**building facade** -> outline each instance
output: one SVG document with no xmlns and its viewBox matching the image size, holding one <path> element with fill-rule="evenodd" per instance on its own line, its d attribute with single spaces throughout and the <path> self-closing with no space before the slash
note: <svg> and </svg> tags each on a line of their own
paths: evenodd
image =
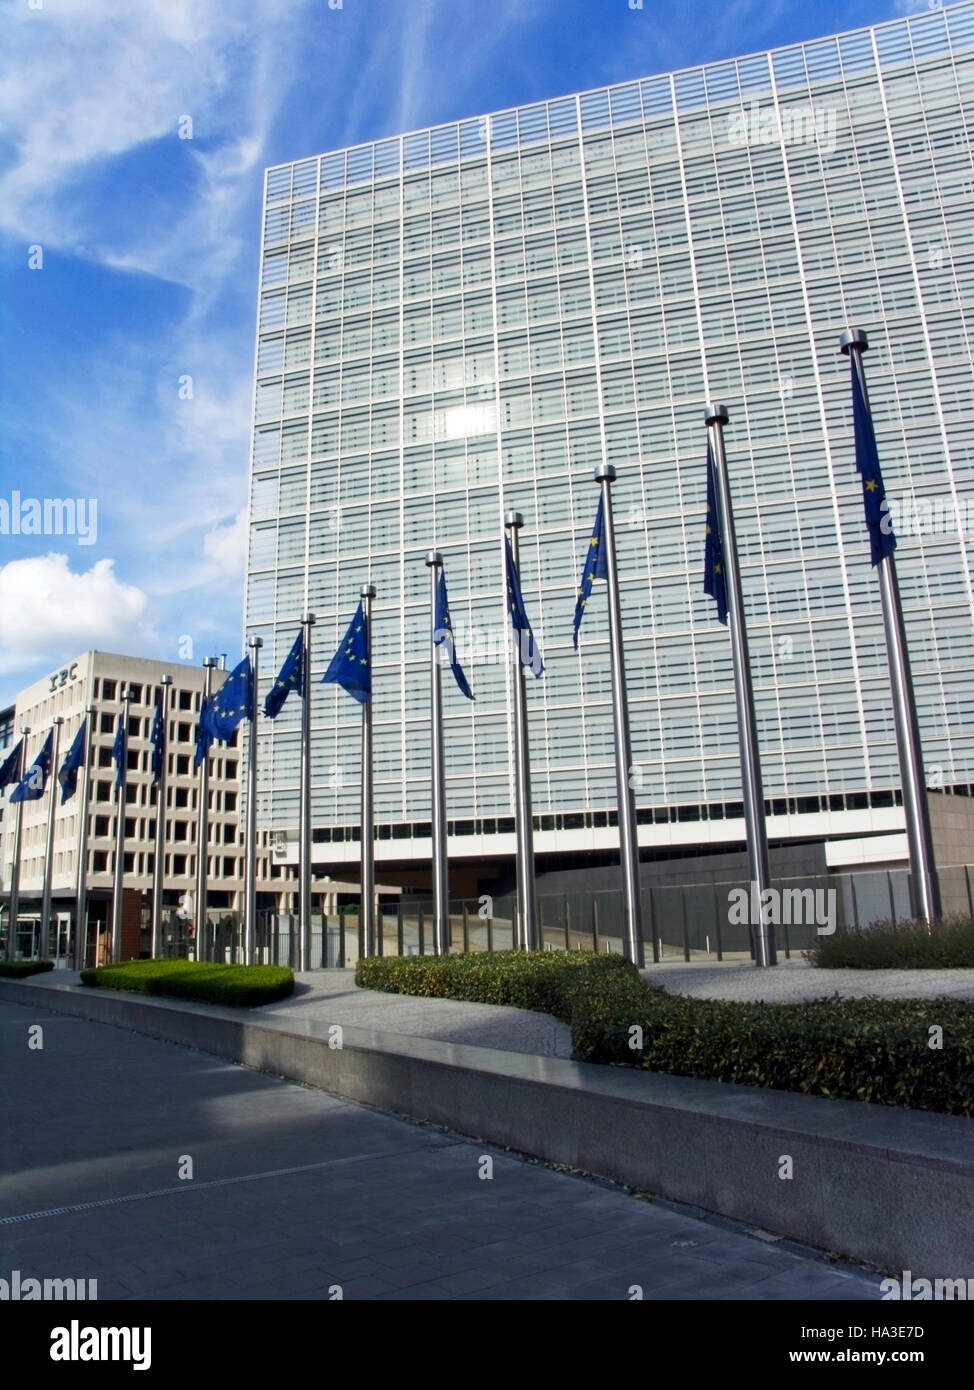
<svg viewBox="0 0 974 1390">
<path fill-rule="evenodd" d="M 90 651 L 26 688 L 16 699 L 11 727 L 18 733 L 27 728 L 27 766 L 39 752 L 56 716 L 60 716 L 59 768 L 90 703 L 95 708 L 87 774 L 90 786 L 87 864 L 88 923 L 110 923 L 115 849 L 115 768 L 112 751 L 124 691 L 129 690 L 123 889 L 138 895 L 148 913 L 153 880 L 156 824 L 156 794 L 152 787 L 150 736 L 162 674 L 171 675 L 168 710 L 165 852 L 163 899 L 165 911 L 195 925 L 199 775 L 193 764 L 196 731 L 204 677 L 203 668 Z M 48 812 L 52 791 L 56 798 L 51 907 L 59 925 L 57 945 L 48 943 L 52 954 L 66 955 L 74 915 L 80 841 L 81 781 L 76 792 L 63 806 L 57 781 L 41 799 L 23 803 L 20 891 L 21 932 L 39 918 L 45 871 Z M 235 745 L 214 744 L 209 756 L 208 813 L 208 915 L 212 921 L 241 910 L 245 867 L 241 818 L 241 754 Z M 258 851 L 258 878 L 262 904 L 279 907 L 289 873 L 264 835 Z M 16 813 L 5 793 L 0 860 L 4 906 L 9 905 Z M 213 670 L 213 690 L 227 677 L 225 671 Z"/>
<path fill-rule="evenodd" d="M 614 497 L 640 845 L 645 860 L 724 853 L 744 840 L 730 644 L 702 590 L 707 400 L 723 401 L 770 835 L 775 846 L 815 845 L 830 864 L 904 861 L 906 845 L 880 607 L 854 461 L 848 367 L 837 338 L 851 324 L 870 334 L 865 363 L 885 480 L 900 540 L 897 555 L 928 779 L 933 790 L 969 795 L 974 781 L 974 447 L 969 429 L 974 305 L 974 5 L 964 2 L 867 29 L 446 124 L 267 170 L 258 322 L 245 631 L 262 639 L 265 684 L 286 656 L 304 610 L 315 612 L 312 717 L 315 871 L 359 861 L 359 709 L 339 688 L 317 684 L 369 579 L 374 583 L 373 662 L 377 861 L 386 880 L 421 885 L 430 854 L 428 549 L 443 552 L 459 655 L 477 698 L 470 705 L 445 677 L 447 789 L 451 861 L 465 891 L 509 874 L 514 852 L 512 695 L 503 573 L 503 512 L 520 509 L 522 588 L 547 669 L 528 689 L 536 850 L 542 866 L 610 863 L 617 844 L 605 585 L 595 585 L 576 654 L 571 643 L 575 592 L 598 498 L 591 471 L 604 459 L 618 468 Z M 285 835 L 296 858 L 300 701 L 292 699 L 276 722 L 261 724 L 259 824 Z"/>
</svg>

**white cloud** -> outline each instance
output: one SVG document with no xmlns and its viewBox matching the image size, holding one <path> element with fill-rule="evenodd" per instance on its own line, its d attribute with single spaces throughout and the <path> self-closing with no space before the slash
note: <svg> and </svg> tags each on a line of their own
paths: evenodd
<svg viewBox="0 0 974 1390">
<path fill-rule="evenodd" d="M 101 559 L 85 572 L 72 573 L 65 554 L 51 553 L 14 561 L 0 567 L 0 672 L 7 675 L 48 659 L 53 664 L 81 651 L 93 648 L 139 653 L 156 642 L 148 612 L 149 602 L 144 591 L 116 579 L 113 559 Z"/>
<path fill-rule="evenodd" d="M 217 527 L 205 534 L 203 540 L 204 556 L 219 572 L 222 577 L 242 579 L 245 565 L 248 529 L 248 513 L 246 507 L 230 522 Z"/>
</svg>

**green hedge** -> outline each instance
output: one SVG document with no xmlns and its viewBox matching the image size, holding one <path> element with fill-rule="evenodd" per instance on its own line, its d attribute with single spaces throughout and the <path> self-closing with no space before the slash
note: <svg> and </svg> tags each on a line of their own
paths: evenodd
<svg viewBox="0 0 974 1390">
<path fill-rule="evenodd" d="M 581 952 L 501 952 L 462 956 L 365 959 L 359 962 L 355 978 L 361 986 L 393 992 L 509 1005 L 549 1012 L 571 1025 L 576 1060 L 642 1067 L 652 1071 L 963 1115 L 974 1115 L 974 1008 L 966 1002 L 943 998 L 935 1000 L 828 999 L 805 1004 L 764 1004 L 698 1000 L 646 985 L 636 969 L 620 956 L 597 956 Z M 930 1048 L 932 1026 L 943 1028 L 943 1048 Z"/>
<path fill-rule="evenodd" d="M 34 974 L 46 972 L 54 969 L 54 962 L 50 960 L 38 960 L 16 960 L 10 961 L 0 960 L 0 976 L 6 976 L 16 978 L 22 978 Z"/>
<path fill-rule="evenodd" d="M 880 922 L 868 927 L 843 931 L 822 939 L 809 956 L 815 965 L 827 968 L 881 969 L 886 968 L 949 968 L 974 967 L 974 920 L 964 917 L 947 917 L 929 929 L 923 922 Z"/>
<path fill-rule="evenodd" d="M 81 982 L 88 986 L 170 996 L 241 1007 L 250 1007 L 269 1003 L 290 996 L 294 985 L 294 974 L 289 968 L 263 965 L 243 966 L 173 959 L 163 960 L 132 961 L 81 971 Z"/>
<path fill-rule="evenodd" d="M 570 1022 L 575 999 L 585 994 L 617 1000 L 627 989 L 636 1000 L 646 988 L 637 973 L 622 956 L 559 951 L 528 954 L 518 951 L 499 951 L 463 955 L 371 958 L 360 959 L 356 969 L 356 981 L 360 986 L 390 992 L 506 1005 L 550 1013 Z"/>
</svg>

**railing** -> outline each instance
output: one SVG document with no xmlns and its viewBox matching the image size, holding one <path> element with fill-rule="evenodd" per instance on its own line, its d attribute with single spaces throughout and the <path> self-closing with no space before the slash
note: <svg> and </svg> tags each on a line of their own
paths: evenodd
<svg viewBox="0 0 974 1390">
<path fill-rule="evenodd" d="M 772 919 L 779 957 L 787 959 L 813 948 L 823 935 L 858 928 L 882 920 L 906 920 L 916 915 L 909 872 L 905 868 L 772 880 L 776 897 Z M 753 957 L 752 926 L 756 908 L 746 880 L 644 887 L 642 901 L 646 962 L 747 959 Z M 541 949 L 574 949 L 621 953 L 623 944 L 621 891 L 596 889 L 538 896 Z M 471 953 L 513 948 L 515 900 L 510 896 L 453 901 L 450 906 L 450 950 Z M 394 906 L 381 904 L 377 919 L 377 951 L 381 955 L 409 956 L 433 953 L 432 901 L 401 898 Z M 356 964 L 363 949 L 356 911 L 312 917 L 311 968 L 348 968 Z M 46 943 L 41 943 L 37 912 L 19 915 L 15 946 L 16 957 L 48 956 L 65 968 L 73 963 L 73 925 L 67 913 L 59 912 Z M 263 910 L 257 914 L 256 959 L 264 963 L 297 965 L 297 917 Z M 243 947 L 240 915 L 211 909 L 203 937 L 202 956 L 213 961 L 243 962 Z M 944 914 L 974 915 L 974 865 L 940 869 L 939 875 Z M 195 958 L 200 948 L 195 930 L 169 911 L 163 918 L 161 954 L 164 958 Z M 148 913 L 141 924 L 140 953 L 147 958 L 152 947 Z M 7 917 L 0 927 L 0 953 L 6 952 Z M 95 923 L 89 922 L 89 961 Z"/>
<path fill-rule="evenodd" d="M 642 903 L 646 962 L 753 959 L 753 921 L 759 905 L 753 901 L 748 881 L 739 879 L 707 884 L 658 885 L 644 889 Z M 815 947 L 823 935 L 855 929 L 884 919 L 906 920 L 915 915 L 909 871 L 901 869 L 773 880 L 776 897 L 771 913 L 779 957 L 789 959 Z M 622 895 L 617 889 L 538 895 L 541 949 L 577 949 L 608 953 L 623 952 Z M 467 953 L 513 948 L 515 899 L 507 896 L 453 901 L 450 906 L 450 950 Z M 397 957 L 433 953 L 432 902 L 424 899 L 401 899 L 394 908 L 377 913 L 377 954 Z M 356 911 L 312 915 L 310 969 L 354 967 L 363 950 Z M 297 916 L 261 911 L 256 930 L 256 960 L 297 967 Z M 944 913 L 974 914 L 974 866 L 940 870 Z M 224 914 L 208 959 L 242 961 L 240 922 L 235 914 Z"/>
</svg>

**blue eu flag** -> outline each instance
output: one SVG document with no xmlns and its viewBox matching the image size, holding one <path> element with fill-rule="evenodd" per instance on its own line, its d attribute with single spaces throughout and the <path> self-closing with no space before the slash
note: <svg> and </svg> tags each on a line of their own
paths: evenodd
<svg viewBox="0 0 974 1390">
<path fill-rule="evenodd" d="M 708 442 L 707 461 L 707 505 L 704 592 L 716 601 L 719 621 L 726 626 L 728 610 L 723 548 L 716 497 L 715 467 L 710 446 Z"/>
<path fill-rule="evenodd" d="M 114 783 L 115 788 L 118 789 L 124 786 L 127 763 L 127 732 L 125 715 L 121 712 L 118 717 L 118 723 L 111 756 L 116 765 L 116 773 Z"/>
<path fill-rule="evenodd" d="M 445 644 L 449 656 L 450 666 L 461 693 L 471 700 L 475 699 L 456 655 L 455 640 L 449 610 L 445 573 L 441 567 L 437 581 L 434 626 L 432 637 L 434 646 Z"/>
<path fill-rule="evenodd" d="M 603 538 L 604 514 L 604 494 L 600 499 L 579 586 L 574 618 L 573 644 L 577 651 L 579 632 L 594 580 L 607 578 L 606 556 Z"/>
<path fill-rule="evenodd" d="M 162 777 L 166 753 L 165 718 L 165 709 L 166 691 L 164 686 L 157 693 L 155 712 L 150 734 L 152 786 L 158 786 Z"/>
<path fill-rule="evenodd" d="M 523 665 L 530 667 L 536 678 L 540 676 L 544 669 L 541 656 L 525 611 L 518 571 L 515 564 L 509 539 L 505 535 L 506 579 L 508 608 L 519 647 L 520 659 Z"/>
<path fill-rule="evenodd" d="M 87 724 L 86 717 L 79 727 L 58 773 L 58 780 L 61 787 L 61 804 L 63 805 L 77 791 L 78 771 L 85 763 Z"/>
<path fill-rule="evenodd" d="M 11 803 L 40 799 L 44 794 L 51 771 L 53 755 L 53 730 L 51 730 L 37 756 L 11 795 Z"/>
<path fill-rule="evenodd" d="M 208 722 L 208 708 L 210 701 L 203 696 L 201 706 L 199 720 L 197 725 L 196 742 L 194 757 L 194 768 L 198 768 L 207 756 L 213 741 L 213 734 Z"/>
<path fill-rule="evenodd" d="M 304 679 L 304 631 L 302 627 L 278 675 L 266 697 L 264 705 L 264 716 L 274 719 L 279 714 L 291 691 L 295 691 L 302 696 Z"/>
<path fill-rule="evenodd" d="M 856 362 L 852 360 L 852 387 L 856 466 L 861 476 L 866 522 L 869 533 L 872 565 L 877 565 L 896 548 L 896 539 L 894 535 L 882 478 L 874 429 L 856 369 Z"/>
<path fill-rule="evenodd" d="M 5 789 L 9 784 L 20 781 L 21 769 L 21 760 L 23 740 L 21 739 L 14 746 L 0 767 L 0 790 Z"/>
<path fill-rule="evenodd" d="M 367 621 L 361 601 L 352 620 L 329 666 L 322 678 L 322 683 L 337 683 L 343 686 L 350 695 L 360 703 L 365 704 L 371 700 L 371 676 Z"/>
<path fill-rule="evenodd" d="M 242 719 L 251 719 L 253 706 L 253 671 L 249 654 L 241 660 L 221 687 L 207 703 L 205 710 L 201 710 L 201 725 L 205 724 L 212 740 L 228 742 Z"/>
</svg>

